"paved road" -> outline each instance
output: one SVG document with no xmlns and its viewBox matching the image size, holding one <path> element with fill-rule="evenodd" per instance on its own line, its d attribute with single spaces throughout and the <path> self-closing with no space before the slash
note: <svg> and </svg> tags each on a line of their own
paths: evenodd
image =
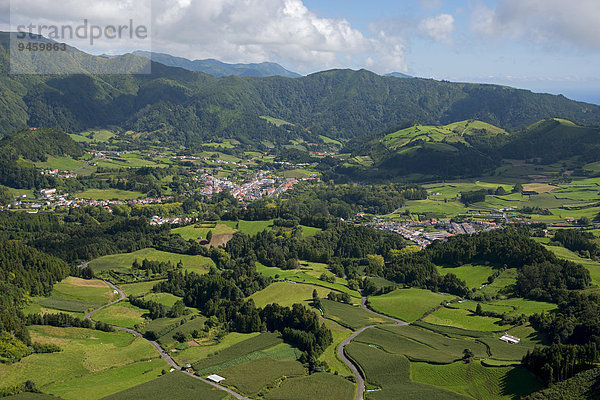
<svg viewBox="0 0 600 400">
<path fill-rule="evenodd" d="M 163 359 L 174 369 L 182 372 L 191 377 L 201 381 L 228 393 L 237 399 L 242 400 L 252 400 L 228 388 L 189 372 L 182 369 L 175 361 L 157 342 L 146 339 L 138 332 L 129 328 L 112 325 L 116 329 L 124 331 L 149 342 L 158 352 Z M 113 301 L 87 313 L 84 318 L 93 322 L 92 316 L 97 312 L 104 308 L 122 301 L 126 298 L 125 293 L 119 288 L 110 282 L 105 281 L 109 286 L 119 294 L 119 298 Z"/>
<path fill-rule="evenodd" d="M 365 386 L 364 379 L 357 367 L 345 354 L 345 346 L 349 344 L 355 338 L 366 330 L 378 326 L 383 326 L 381 325 L 372 325 L 361 328 L 356 331 L 339 345 L 337 349 L 337 355 L 349 368 L 352 372 L 354 374 L 357 386 L 357 390 L 355 398 L 357 400 L 363 400 L 364 396 Z M 366 304 L 367 299 L 364 295 L 361 299 L 361 307 L 368 312 L 377 316 L 385 318 L 395 322 L 392 324 L 383 324 L 387 326 L 405 326 L 409 324 L 404 321 L 378 313 L 368 308 Z"/>
</svg>

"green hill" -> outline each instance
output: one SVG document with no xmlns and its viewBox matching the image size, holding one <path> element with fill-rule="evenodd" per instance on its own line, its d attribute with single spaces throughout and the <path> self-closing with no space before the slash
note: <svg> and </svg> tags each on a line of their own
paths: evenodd
<svg viewBox="0 0 600 400">
<path fill-rule="evenodd" d="M 539 159 L 541 163 L 545 164 L 554 162 L 575 156 L 580 156 L 582 161 L 591 162 L 600 160 L 600 127 L 590 127 L 577 124 L 567 120 L 555 118 L 540 121 L 527 127 L 513 137 L 511 141 L 501 149 L 502 157 L 514 159 Z"/>
<path fill-rule="evenodd" d="M 75 142 L 70 136 L 63 132 L 55 129 L 35 128 L 31 128 L 8 136 L 0 140 L 0 148 L 4 151 L 14 150 L 16 154 L 26 159 L 33 161 L 46 161 L 49 156 L 69 156 L 75 158 L 81 157 L 85 153 L 81 145 Z"/>
<path fill-rule="evenodd" d="M 520 128 L 551 115 L 588 124 L 600 124 L 600 107 L 570 100 L 565 97 L 534 93 L 502 86 L 443 82 L 428 79 L 383 77 L 368 71 L 332 70 L 297 78 L 272 77 L 260 78 L 230 76 L 218 79 L 203 73 L 151 63 L 151 74 L 97 74 L 103 71 L 119 69 L 129 72 L 136 72 L 149 60 L 132 55 L 113 58 L 95 57 L 72 48 L 50 60 L 53 66 L 68 71 L 90 72 L 77 75 L 9 75 L 8 33 L 0 33 L 0 89 L 4 95 L 0 106 L 0 132 L 11 133 L 32 125 L 58 128 L 71 133 L 112 125 L 139 132 L 144 140 L 182 144 L 200 143 L 213 138 L 238 138 L 242 142 L 307 135 L 321 135 L 334 139 L 358 137 L 412 120 L 425 125 L 442 125 L 457 121 L 476 119 L 507 129 Z M 23 56 L 13 61 L 25 71 L 42 72 L 30 57 Z M 276 126 L 259 117 L 266 115 L 286 121 L 293 125 Z"/>
</svg>

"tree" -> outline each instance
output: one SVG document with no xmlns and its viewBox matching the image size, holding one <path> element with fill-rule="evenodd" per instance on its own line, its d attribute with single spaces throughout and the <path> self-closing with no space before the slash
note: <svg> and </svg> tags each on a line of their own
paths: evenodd
<svg viewBox="0 0 600 400">
<path fill-rule="evenodd" d="M 513 190 L 514 193 L 522 193 L 524 189 L 521 183 L 518 183 L 514 185 Z"/>
<path fill-rule="evenodd" d="M 474 357 L 474 353 L 469 349 L 467 348 L 463 350 L 463 361 L 467 362 L 465 363 L 470 363 Z"/>
<path fill-rule="evenodd" d="M 212 230 L 209 230 L 207 234 L 206 239 L 209 243 L 212 241 L 213 234 Z"/>
<path fill-rule="evenodd" d="M 507 193 L 504 187 L 500 186 L 495 190 L 495 195 L 500 196 L 506 195 Z"/>
<path fill-rule="evenodd" d="M 480 303 L 478 303 L 476 307 L 476 309 L 475 314 L 477 315 L 481 315 L 482 313 L 482 308 Z"/>
</svg>

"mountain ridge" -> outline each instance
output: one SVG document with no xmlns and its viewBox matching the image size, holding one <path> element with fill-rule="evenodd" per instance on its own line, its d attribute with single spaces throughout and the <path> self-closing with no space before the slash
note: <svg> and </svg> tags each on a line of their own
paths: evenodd
<svg viewBox="0 0 600 400">
<path fill-rule="evenodd" d="M 233 75 L 243 77 L 259 77 L 280 76 L 292 78 L 296 78 L 303 76 L 295 72 L 290 71 L 278 64 L 273 62 L 251 63 L 227 63 L 214 59 L 200 59 L 192 60 L 182 57 L 173 56 L 169 54 L 165 53 L 142 51 L 133 51 L 132 54 L 150 59 L 167 66 L 183 68 L 192 71 L 203 72 L 216 77 L 223 77 Z"/>
</svg>

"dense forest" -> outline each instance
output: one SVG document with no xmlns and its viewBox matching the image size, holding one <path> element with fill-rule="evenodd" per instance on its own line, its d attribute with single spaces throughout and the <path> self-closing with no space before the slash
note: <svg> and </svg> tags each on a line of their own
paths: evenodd
<svg viewBox="0 0 600 400">
<path fill-rule="evenodd" d="M 9 134 L 29 126 L 58 128 L 70 132 L 113 125 L 142 132 L 151 132 L 145 139 L 192 145 L 213 137 L 235 137 L 256 139 L 268 137 L 284 137 L 296 129 L 299 135 L 304 128 L 316 135 L 320 134 L 336 138 L 349 138 L 383 130 L 410 120 L 431 124 L 477 119 L 507 128 L 519 128 L 552 115 L 592 124 L 600 122 L 600 107 L 569 100 L 562 96 L 539 94 L 500 86 L 443 82 L 425 79 L 401 79 L 393 77 L 383 77 L 367 71 L 331 70 L 299 78 L 270 77 L 266 78 L 212 77 L 208 75 L 153 63 L 151 75 L 92 75 L 38 76 L 34 79 L 5 74 L 0 80 L 0 87 L 5 95 L 0 110 L 0 129 Z M 132 55 L 109 60 L 99 59 L 70 48 L 68 52 L 53 59 L 55 68 L 95 72 L 99 65 L 120 64 L 139 65 L 146 60 Z M 0 41 L 0 67 L 7 70 L 9 34 L 3 32 Z M 266 115 L 279 118 L 295 125 L 272 126 L 258 117 Z M 23 68 L 29 68 L 27 58 L 22 58 Z"/>
</svg>

